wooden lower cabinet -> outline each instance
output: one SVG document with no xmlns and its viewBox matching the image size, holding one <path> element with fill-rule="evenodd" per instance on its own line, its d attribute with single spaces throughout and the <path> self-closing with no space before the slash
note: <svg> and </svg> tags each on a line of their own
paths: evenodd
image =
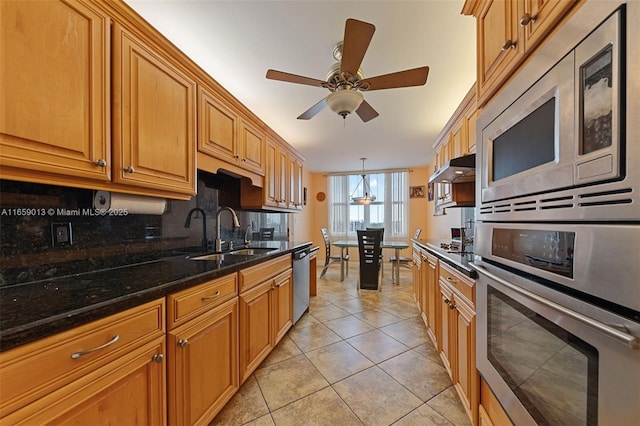
<svg viewBox="0 0 640 426">
<path fill-rule="evenodd" d="M 50 337 L 0 353 L 0 424 L 94 424 L 98 418 L 102 424 L 166 424 L 166 381 L 164 315 L 164 298 Z"/>
<path fill-rule="evenodd" d="M 431 255 L 427 255 L 426 279 L 427 293 L 427 332 L 434 344 L 436 348 L 439 348 L 440 337 L 439 332 L 440 328 L 439 323 L 440 301 L 440 293 L 438 281 L 439 273 L 439 261 L 437 257 Z"/>
<path fill-rule="evenodd" d="M 513 424 L 484 379 L 480 378 L 480 400 L 478 424 L 481 426 L 511 426 Z"/>
<path fill-rule="evenodd" d="M 439 274 L 441 335 L 439 347 L 442 360 L 450 375 L 463 406 L 474 424 L 478 424 L 479 382 L 479 375 L 476 368 L 476 347 L 475 282 L 459 274 L 446 264 L 441 264 Z"/>
<path fill-rule="evenodd" d="M 240 373 L 241 384 L 247 379 L 272 350 L 292 325 L 293 307 L 292 290 L 293 286 L 292 277 L 292 270 L 289 269 L 275 277 L 270 278 L 242 293 L 240 297 Z"/>
<path fill-rule="evenodd" d="M 189 425 L 208 424 L 222 408 L 239 388 L 238 367 L 238 298 L 234 298 L 214 308 L 183 325 L 167 333 L 168 355 L 168 389 L 169 425 Z"/>
</svg>

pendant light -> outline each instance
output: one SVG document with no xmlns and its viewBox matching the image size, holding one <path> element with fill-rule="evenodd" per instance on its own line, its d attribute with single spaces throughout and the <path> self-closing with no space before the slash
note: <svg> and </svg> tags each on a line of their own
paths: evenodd
<svg viewBox="0 0 640 426">
<path fill-rule="evenodd" d="M 361 175 L 362 179 L 358 184 L 351 195 L 351 200 L 356 203 L 366 205 L 364 204 L 369 204 L 376 200 L 376 196 L 372 194 L 369 185 L 365 179 L 366 175 L 364 171 L 364 162 L 366 159 L 365 157 L 361 158 L 363 165 L 362 164 L 363 172 Z M 355 196 L 361 184 L 363 188 L 363 196 Z"/>
</svg>

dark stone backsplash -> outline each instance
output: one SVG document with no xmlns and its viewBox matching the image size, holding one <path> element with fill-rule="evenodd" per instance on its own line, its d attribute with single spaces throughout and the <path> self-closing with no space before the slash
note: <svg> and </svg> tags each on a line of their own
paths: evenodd
<svg viewBox="0 0 640 426">
<path fill-rule="evenodd" d="M 0 180 L 0 286 L 17 284 L 111 268 L 194 252 L 202 251 L 202 219 L 199 213 L 193 214 L 190 228 L 184 228 L 187 213 L 194 207 L 202 208 L 206 215 L 208 239 L 213 240 L 216 232 L 215 213 L 219 206 L 232 206 L 236 211 L 241 225 L 240 229 L 233 229 L 230 215 L 224 212 L 221 218 L 221 238 L 226 241 L 232 240 L 237 245 L 243 244 L 247 225 L 251 223 L 268 222 L 267 216 L 273 213 L 258 213 L 239 210 L 239 180 L 227 176 L 200 173 L 198 177 L 198 195 L 187 201 L 168 201 L 168 210 L 162 215 L 145 215 L 105 216 L 89 214 L 92 209 L 93 191 L 89 190 Z M 61 244 L 54 247 L 52 241 L 52 224 L 69 224 L 71 228 L 72 244 Z M 59 215 L 66 209 L 81 213 L 77 215 Z"/>
</svg>

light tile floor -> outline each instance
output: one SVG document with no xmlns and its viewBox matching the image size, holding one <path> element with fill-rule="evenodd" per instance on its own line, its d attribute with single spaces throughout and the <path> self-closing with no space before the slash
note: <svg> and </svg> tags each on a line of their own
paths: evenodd
<svg viewBox="0 0 640 426">
<path fill-rule="evenodd" d="M 339 282 L 339 267 L 333 264 L 322 279 L 318 279 L 318 295 L 311 300 L 310 311 L 301 318 L 213 421 L 211 425 L 327 425 L 334 426 L 359 425 L 471 425 L 422 321 L 412 295 L 412 277 L 410 269 L 402 268 L 399 286 L 391 284 L 390 267 L 386 269 L 381 291 L 356 290 L 357 265 L 351 267 L 351 275 Z"/>
</svg>

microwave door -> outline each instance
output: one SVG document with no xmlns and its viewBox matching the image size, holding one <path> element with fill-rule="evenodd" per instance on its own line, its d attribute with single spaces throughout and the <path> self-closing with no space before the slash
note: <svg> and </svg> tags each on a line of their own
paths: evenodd
<svg viewBox="0 0 640 426">
<path fill-rule="evenodd" d="M 482 191 L 482 202 L 489 202 L 568 187 L 573 185 L 574 131 L 574 86 L 573 82 L 574 56 L 570 53 L 486 127 L 482 131 L 483 142 L 481 156 L 483 169 L 481 173 Z"/>
</svg>

